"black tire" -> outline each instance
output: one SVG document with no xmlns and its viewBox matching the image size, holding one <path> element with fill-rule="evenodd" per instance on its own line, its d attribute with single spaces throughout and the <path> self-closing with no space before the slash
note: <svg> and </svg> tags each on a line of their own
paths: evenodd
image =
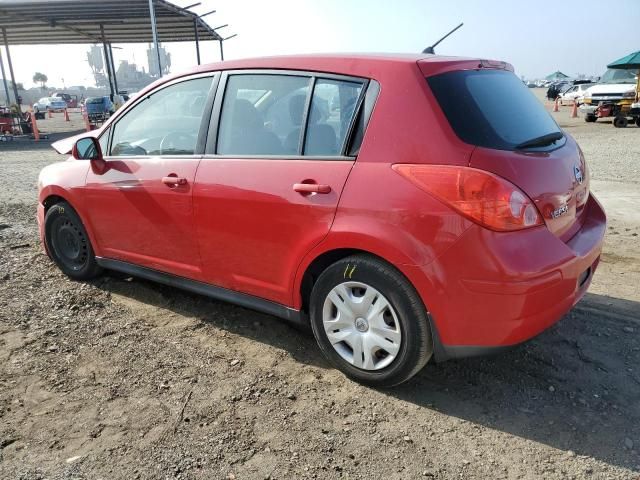
<svg viewBox="0 0 640 480">
<path fill-rule="evenodd" d="M 45 240 L 47 249 L 51 257 L 58 267 L 68 276 L 77 280 L 87 280 L 100 274 L 102 270 L 96 261 L 93 249 L 86 231 L 79 216 L 67 202 L 62 201 L 50 206 L 45 216 Z"/>
<path fill-rule="evenodd" d="M 636 117 L 635 118 L 635 123 L 637 127 L 640 127 L 640 116 Z"/>
<path fill-rule="evenodd" d="M 597 121 L 597 117 L 594 115 L 587 114 L 585 117 L 585 122 L 592 123 Z"/>
<path fill-rule="evenodd" d="M 626 128 L 628 124 L 628 120 L 625 116 L 621 115 L 619 115 L 613 118 L 613 126 L 617 128 Z"/>
<path fill-rule="evenodd" d="M 321 350 L 330 363 L 350 378 L 364 384 L 375 387 L 390 387 L 403 383 L 415 375 L 426 365 L 433 353 L 433 343 L 427 311 L 417 292 L 405 277 L 394 267 L 375 257 L 367 255 L 354 255 L 332 264 L 319 277 L 312 290 L 310 301 L 310 317 L 313 333 Z M 378 370 L 367 370 L 356 367 L 344 359 L 336 350 L 329 340 L 323 324 L 323 312 L 325 301 L 333 288 L 348 281 L 363 283 L 372 287 L 385 297 L 394 310 L 400 325 L 401 341 L 398 353 L 390 364 Z"/>
</svg>

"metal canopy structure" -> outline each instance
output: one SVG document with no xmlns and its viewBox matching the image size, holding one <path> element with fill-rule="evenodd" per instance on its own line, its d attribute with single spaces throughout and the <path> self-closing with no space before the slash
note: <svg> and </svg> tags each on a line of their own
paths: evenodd
<svg viewBox="0 0 640 480">
<path fill-rule="evenodd" d="M 224 60 L 223 41 L 236 36 L 224 38 L 216 32 L 228 25 L 222 25 L 213 29 L 202 17 L 212 14 L 215 10 L 199 15 L 188 9 L 200 5 L 200 1 L 183 8 L 164 0 L 0 0 L 0 30 L 5 46 L 16 102 L 18 97 L 11 61 L 9 45 L 35 45 L 103 43 L 107 74 L 111 93 L 118 92 L 111 45 L 115 43 L 154 43 L 157 57 L 158 76 L 162 75 L 158 42 L 178 42 L 195 41 L 197 62 L 200 65 L 200 41 L 214 40 L 219 42 L 221 60 Z"/>
<path fill-rule="evenodd" d="M 149 0 L 81 0 L 0 0 L 0 27 L 6 28 L 8 43 L 12 45 L 47 44 L 73 44 L 102 43 L 105 39 L 109 43 L 148 43 L 154 41 L 150 14 Z M 158 42 L 172 42 L 195 41 L 196 37 L 200 40 L 225 40 L 197 14 L 163 0 L 153 0 L 158 38 Z M 104 29 L 104 39 L 100 28 L 101 24 Z"/>
</svg>

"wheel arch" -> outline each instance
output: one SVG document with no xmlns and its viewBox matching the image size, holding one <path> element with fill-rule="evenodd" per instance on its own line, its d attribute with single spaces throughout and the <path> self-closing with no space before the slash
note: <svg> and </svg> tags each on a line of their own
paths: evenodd
<svg viewBox="0 0 640 480">
<path fill-rule="evenodd" d="M 315 253 L 312 256 L 308 257 L 301 267 L 294 288 L 294 308 L 298 309 L 306 315 L 309 313 L 309 301 L 312 289 L 317 279 L 324 270 L 334 263 L 344 258 L 354 255 L 361 254 L 370 256 L 388 264 L 399 271 L 416 290 L 417 289 L 414 283 L 403 267 L 402 263 L 397 262 L 378 252 L 364 248 L 335 246 Z M 422 297 L 418 291 L 419 296 Z"/>
<path fill-rule="evenodd" d="M 46 215 L 46 213 L 52 205 L 61 201 L 64 201 L 72 205 L 67 199 L 55 193 L 52 193 L 44 198 L 42 201 L 42 205 L 44 206 L 44 211 Z"/>
<path fill-rule="evenodd" d="M 53 186 L 48 186 L 41 191 L 39 196 L 40 202 L 44 208 L 44 217 L 51 206 L 61 201 L 63 201 L 69 204 L 79 216 L 88 235 L 93 249 L 96 256 L 101 256 L 99 245 L 93 231 L 92 226 L 84 212 L 83 209 L 78 207 L 81 203 L 81 199 L 75 198 L 62 188 Z"/>
</svg>

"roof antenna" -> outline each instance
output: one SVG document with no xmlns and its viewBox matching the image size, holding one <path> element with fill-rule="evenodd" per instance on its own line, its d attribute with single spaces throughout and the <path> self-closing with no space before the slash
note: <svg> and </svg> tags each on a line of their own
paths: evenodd
<svg viewBox="0 0 640 480">
<path fill-rule="evenodd" d="M 436 42 L 433 45 L 426 48 L 421 52 L 424 54 L 435 54 L 434 48 L 445 39 L 457 30 L 463 26 L 463 23 L 461 23 L 445 35 Z"/>
</svg>

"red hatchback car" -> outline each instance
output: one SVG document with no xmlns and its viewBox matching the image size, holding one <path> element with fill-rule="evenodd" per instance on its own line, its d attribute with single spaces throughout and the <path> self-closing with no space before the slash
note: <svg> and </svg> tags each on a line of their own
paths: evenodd
<svg viewBox="0 0 640 480">
<path fill-rule="evenodd" d="M 425 55 L 316 55 L 232 61 L 200 67 L 188 74 L 160 79 L 119 110 L 100 130 L 53 144 L 60 153 L 73 153 L 69 160 L 43 168 L 39 180 L 38 220 L 45 249 L 64 273 L 75 279 L 89 279 L 106 268 L 176 286 L 310 326 L 326 359 L 350 377 L 374 386 L 391 386 L 410 379 L 433 357 L 436 361 L 486 353 L 526 341 L 557 322 L 586 292 L 599 261 L 606 221 L 603 209 L 589 191 L 589 172 L 576 142 L 562 130 L 504 62 Z"/>
</svg>

